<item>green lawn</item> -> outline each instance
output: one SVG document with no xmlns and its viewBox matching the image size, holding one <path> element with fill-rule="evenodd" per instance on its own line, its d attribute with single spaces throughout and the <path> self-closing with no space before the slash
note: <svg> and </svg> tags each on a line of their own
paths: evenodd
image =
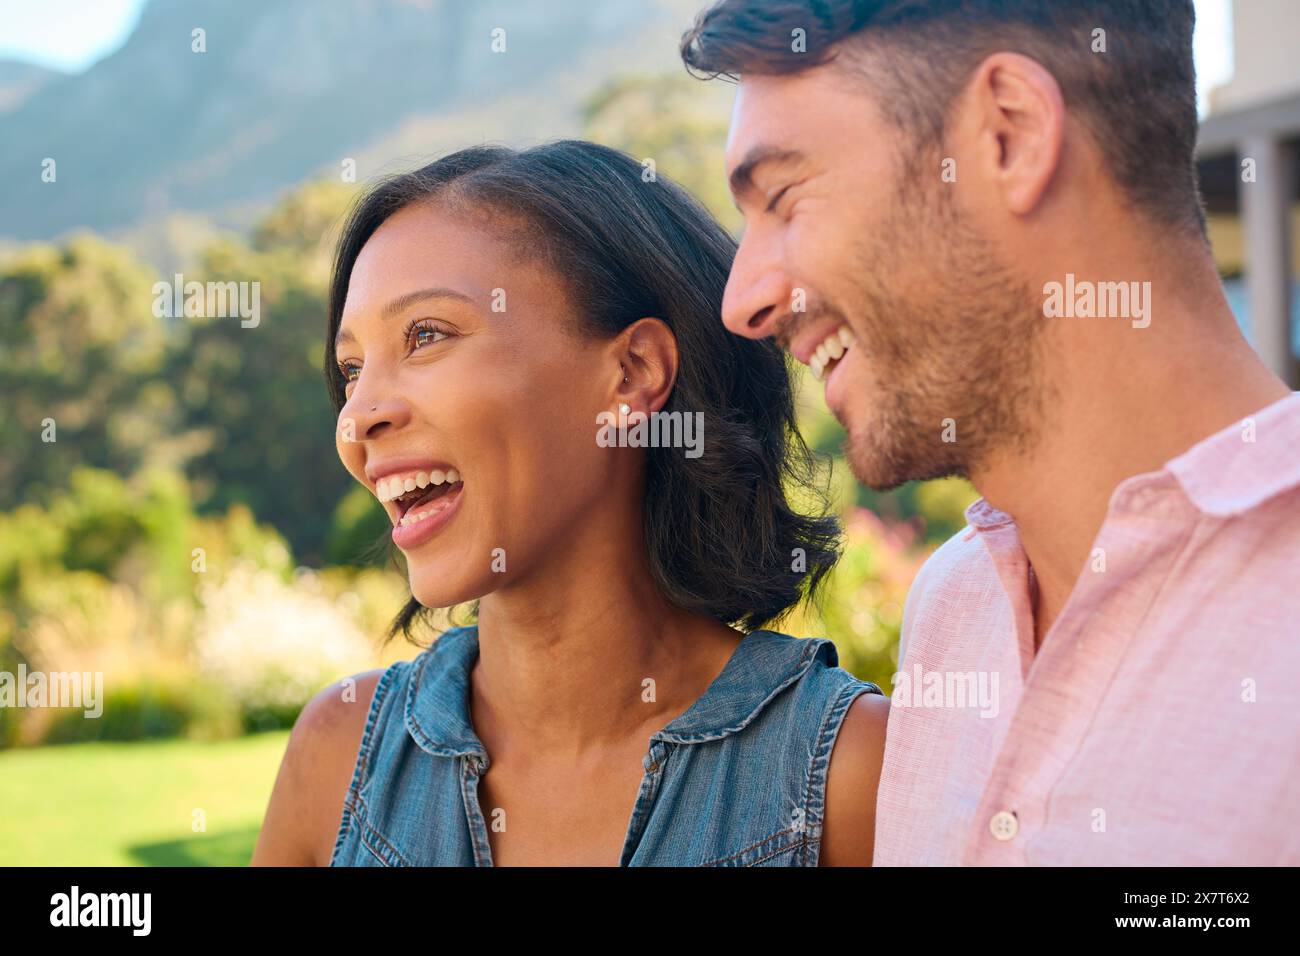
<svg viewBox="0 0 1300 956">
<path fill-rule="evenodd" d="M 287 730 L 210 743 L 180 740 L 62 745 L 0 752 L 0 865 L 210 866 L 248 864 L 288 735 Z M 206 830 L 197 829 L 195 810 L 202 810 Z"/>
</svg>

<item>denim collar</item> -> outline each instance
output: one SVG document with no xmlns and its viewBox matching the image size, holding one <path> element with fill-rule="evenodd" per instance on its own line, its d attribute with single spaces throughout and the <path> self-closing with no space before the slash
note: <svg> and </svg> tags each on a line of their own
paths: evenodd
<svg viewBox="0 0 1300 956">
<path fill-rule="evenodd" d="M 839 664 L 834 643 L 820 638 L 799 639 L 773 631 L 755 630 L 741 640 L 719 675 L 687 710 L 650 738 L 671 743 L 692 744 L 719 739 L 742 730 L 784 689 L 798 680 L 820 655 L 829 667 Z M 404 723 L 416 744 L 431 755 L 451 757 L 472 754 L 486 757 L 486 751 L 472 727 L 468 707 L 469 675 L 478 655 L 477 626 L 454 628 L 441 636 L 413 662 L 414 672 L 407 688 Z"/>
</svg>

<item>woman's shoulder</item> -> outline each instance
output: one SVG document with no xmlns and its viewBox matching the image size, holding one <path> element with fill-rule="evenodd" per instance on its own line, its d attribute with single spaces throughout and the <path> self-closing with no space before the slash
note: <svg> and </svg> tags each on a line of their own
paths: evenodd
<svg viewBox="0 0 1300 956">
<path fill-rule="evenodd" d="M 464 654 L 463 639 L 475 639 L 471 628 L 459 627 L 447 631 L 414 658 L 395 661 L 386 667 L 369 670 L 337 681 L 316 694 L 304 707 L 294 727 L 283 762 L 298 790 L 306 788 L 297 799 L 313 803 L 309 810 L 317 826 L 312 839 L 313 855 L 320 866 L 328 863 L 342 819 L 342 812 L 351 788 L 360 788 L 374 760 L 367 760 L 385 738 L 387 726 L 404 719 L 408 695 L 428 669 L 440 666 L 439 657 L 453 654 L 452 647 Z"/>
<path fill-rule="evenodd" d="M 363 784 L 361 778 L 373 762 L 365 759 L 385 735 L 385 725 L 402 718 L 409 690 L 431 666 L 437 669 L 440 653 L 465 652 L 463 638 L 474 639 L 473 629 L 461 627 L 450 629 L 413 659 L 399 661 L 338 680 L 315 694 L 302 709 L 290 735 L 252 860 L 255 865 L 329 865 L 351 788 Z"/>
<path fill-rule="evenodd" d="M 816 637 L 797 637 L 773 630 L 755 630 L 744 639 L 748 643 L 746 665 L 764 672 L 777 686 L 774 691 L 792 685 L 798 688 L 798 696 L 815 698 L 847 696 L 851 698 L 861 694 L 883 695 L 881 689 L 874 683 L 860 679 L 841 666 L 838 649 L 832 639 Z"/>
<path fill-rule="evenodd" d="M 342 679 L 321 690 L 303 707 L 292 729 L 253 856 L 253 865 L 325 865 L 328 861 L 376 690 L 391 668 L 377 668 Z"/>
<path fill-rule="evenodd" d="M 760 631 L 749 635 L 748 641 L 760 636 L 770 646 L 757 652 L 754 659 L 766 656 L 771 660 L 770 673 L 774 692 L 790 696 L 790 709 L 798 713 L 801 719 L 817 718 L 819 744 L 827 748 L 833 746 L 847 723 L 851 734 L 864 722 L 873 726 L 881 715 L 888 713 L 888 699 L 876 684 L 860 679 L 840 665 L 839 652 L 834 642 L 826 638 L 809 637 L 801 638 L 774 631 Z"/>
<path fill-rule="evenodd" d="M 820 859 L 821 865 L 870 865 L 873 853 L 877 794 L 883 761 L 890 704 L 888 698 L 878 693 L 863 693 L 855 697 L 844 716 L 834 743 L 826 781 L 826 808 Z"/>
<path fill-rule="evenodd" d="M 798 678 L 792 687 L 794 708 L 808 732 L 815 732 L 814 755 L 825 755 L 824 774 L 818 782 L 824 794 L 825 806 L 819 857 L 820 865 L 869 865 L 872 857 L 876 796 L 883 757 L 890 703 L 876 684 L 859 679 L 839 665 L 839 654 L 833 642 L 824 638 L 798 638 L 776 632 L 766 632 L 765 640 L 786 653 L 799 655 L 793 672 Z"/>
<path fill-rule="evenodd" d="M 287 753 L 297 752 L 307 756 L 356 757 L 378 687 L 386 678 L 390 681 L 396 672 L 410 663 L 403 661 L 384 668 L 376 668 L 341 679 L 321 690 L 305 705 L 294 725 Z"/>
<path fill-rule="evenodd" d="M 301 737 L 303 748 L 340 748 L 357 758 L 368 723 L 373 724 L 378 708 L 398 705 L 398 713 L 412 682 L 418 683 L 427 669 L 438 667 L 440 654 L 460 638 L 472 636 L 470 628 L 458 627 L 447 631 L 413 658 L 398 660 L 386 666 L 356 674 L 331 684 L 315 695 L 304 707 L 295 726 L 290 746 L 294 744 L 294 737 Z"/>
</svg>

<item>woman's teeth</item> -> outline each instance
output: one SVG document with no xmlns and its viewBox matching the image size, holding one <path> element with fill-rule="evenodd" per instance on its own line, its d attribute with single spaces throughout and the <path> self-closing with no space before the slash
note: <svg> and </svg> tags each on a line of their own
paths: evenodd
<svg viewBox="0 0 1300 956">
<path fill-rule="evenodd" d="M 376 488 L 376 496 L 380 502 L 389 502 L 415 490 L 446 483 L 453 484 L 461 480 L 457 469 L 452 468 L 445 471 L 435 469 L 430 472 L 414 472 L 404 476 L 395 476 L 379 479 Z"/>
<path fill-rule="evenodd" d="M 402 517 L 398 523 L 401 526 L 411 525 L 435 514 L 446 506 L 435 503 L 433 506 L 416 514 L 407 515 Z M 439 497 L 438 501 L 441 502 L 443 499 Z"/>
<path fill-rule="evenodd" d="M 816 349 L 809 364 L 815 378 L 819 381 L 825 381 L 825 373 L 828 365 L 842 357 L 850 348 L 856 344 L 856 338 L 851 330 L 845 326 L 841 326 L 831 333 Z"/>
</svg>

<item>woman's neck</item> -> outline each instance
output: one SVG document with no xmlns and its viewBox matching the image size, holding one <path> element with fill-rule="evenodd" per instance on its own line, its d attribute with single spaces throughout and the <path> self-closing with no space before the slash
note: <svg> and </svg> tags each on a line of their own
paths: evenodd
<svg viewBox="0 0 1300 956">
<path fill-rule="evenodd" d="M 723 667 L 742 635 L 709 617 L 672 606 L 664 598 L 651 573 L 637 515 L 614 528 L 594 517 L 562 544 L 544 549 L 545 564 L 525 571 L 508 586 L 481 598 L 479 609 L 479 659 L 471 676 L 471 710 L 480 738 L 511 739 L 526 733 L 530 750 L 575 754 L 659 729 L 691 705 Z"/>
</svg>

